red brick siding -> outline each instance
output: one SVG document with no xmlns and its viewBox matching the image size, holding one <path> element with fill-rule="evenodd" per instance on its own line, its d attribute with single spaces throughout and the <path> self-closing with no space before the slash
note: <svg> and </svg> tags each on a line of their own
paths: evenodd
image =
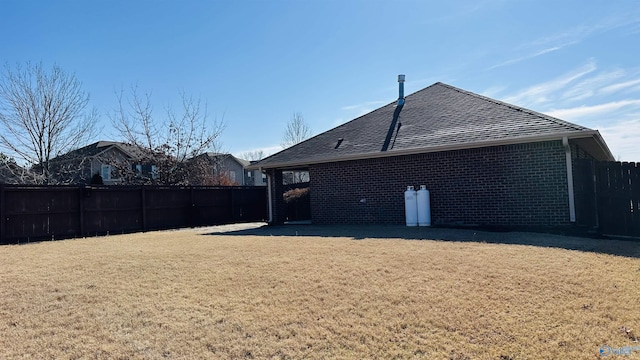
<svg viewBox="0 0 640 360">
<path fill-rule="evenodd" d="M 432 224 L 465 224 L 523 226 L 555 226 L 569 223 L 568 197 L 565 156 L 561 141 L 546 142 L 452 151 L 312 165 L 310 169 L 311 207 L 313 223 L 374 223 L 401 224 L 405 221 L 403 193 L 408 185 L 426 185 L 430 192 Z"/>
</svg>

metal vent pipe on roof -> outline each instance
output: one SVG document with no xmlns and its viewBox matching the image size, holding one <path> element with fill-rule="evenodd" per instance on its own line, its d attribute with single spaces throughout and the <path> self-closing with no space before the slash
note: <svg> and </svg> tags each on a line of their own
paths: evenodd
<svg viewBox="0 0 640 360">
<path fill-rule="evenodd" d="M 400 74 L 401 75 L 398 75 L 399 90 L 399 94 L 398 103 L 399 105 L 403 103 L 404 103 L 404 88 L 405 76 L 404 74 Z"/>
<path fill-rule="evenodd" d="M 399 98 L 396 105 L 391 123 L 385 140 L 382 147 L 381 151 L 387 151 L 389 148 L 390 142 L 394 132 L 396 130 L 395 128 L 398 121 L 398 118 L 405 102 L 404 97 L 404 87 L 405 75 L 402 74 L 398 75 L 399 91 Z"/>
</svg>

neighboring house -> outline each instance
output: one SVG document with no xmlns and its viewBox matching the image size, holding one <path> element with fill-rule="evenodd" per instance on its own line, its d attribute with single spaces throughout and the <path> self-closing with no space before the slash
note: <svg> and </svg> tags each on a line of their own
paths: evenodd
<svg viewBox="0 0 640 360">
<path fill-rule="evenodd" d="M 266 186 L 267 184 L 267 179 L 266 174 L 261 171 L 258 169 L 248 170 L 250 169 L 245 169 L 247 176 L 247 181 L 246 185 L 253 186 Z M 250 164 L 254 164 L 258 162 L 259 161 L 250 161 Z"/>
<path fill-rule="evenodd" d="M 88 184 L 96 181 L 98 175 L 104 185 L 145 183 L 164 180 L 161 173 L 162 163 L 162 158 L 155 160 L 160 161 L 159 165 L 149 164 L 143 159 L 148 158 L 141 149 L 133 145 L 118 142 L 106 141 L 99 141 L 50 160 L 50 171 L 56 183 L 69 184 Z M 250 162 L 235 157 L 229 154 L 213 153 L 206 153 L 190 160 L 195 161 L 204 160 L 204 163 L 189 163 L 193 172 L 186 175 L 190 185 L 252 185 L 253 172 L 244 169 Z"/>
<path fill-rule="evenodd" d="M 87 184 L 96 181 L 98 175 L 104 185 L 112 185 L 124 183 L 123 174 L 126 170 L 133 170 L 138 173 L 153 176 L 155 170 L 154 165 L 141 164 L 142 152 L 134 146 L 119 142 L 107 141 L 100 141 L 56 157 L 50 161 L 50 172 L 57 183 L 78 184 Z"/>
<path fill-rule="evenodd" d="M 231 185 L 253 185 L 253 172 L 244 169 L 251 163 L 249 161 L 237 158 L 230 154 L 220 153 L 213 153 L 209 152 L 200 156 L 206 156 L 210 168 L 210 172 L 214 179 L 215 183 L 219 184 L 219 183 Z"/>
<path fill-rule="evenodd" d="M 403 191 L 409 186 L 426 185 L 431 195 L 431 218 L 433 224 L 490 225 L 525 227 L 548 227 L 568 225 L 576 222 L 573 166 L 576 159 L 613 160 L 613 156 L 598 131 L 476 94 L 440 82 L 405 97 L 401 81 L 399 99 L 387 105 L 250 165 L 250 169 L 264 170 L 268 174 L 270 223 L 285 222 L 283 171 L 309 171 L 311 217 L 312 223 L 372 223 L 403 224 L 405 220 Z"/>
</svg>

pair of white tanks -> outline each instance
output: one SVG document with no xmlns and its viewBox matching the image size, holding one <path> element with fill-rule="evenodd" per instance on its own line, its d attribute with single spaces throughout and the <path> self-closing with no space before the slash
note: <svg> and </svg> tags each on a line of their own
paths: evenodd
<svg viewBox="0 0 640 360">
<path fill-rule="evenodd" d="M 421 185 L 420 190 L 416 191 L 413 186 L 408 186 L 406 191 L 404 192 L 405 202 L 406 226 L 431 226 L 430 199 L 430 195 L 425 185 Z"/>
</svg>

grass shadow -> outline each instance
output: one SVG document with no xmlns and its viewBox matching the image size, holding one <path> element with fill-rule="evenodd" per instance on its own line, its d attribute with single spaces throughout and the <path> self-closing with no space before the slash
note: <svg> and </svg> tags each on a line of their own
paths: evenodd
<svg viewBox="0 0 640 360">
<path fill-rule="evenodd" d="M 594 238 L 530 232 L 504 231 L 488 231 L 484 230 L 437 227 L 409 227 L 397 225 L 273 225 L 248 224 L 240 228 L 224 227 L 217 228 L 205 235 L 250 236 L 302 236 L 325 237 L 346 237 L 354 240 L 371 239 L 392 239 L 449 241 L 524 245 L 566 249 L 636 258 L 640 258 L 640 241 L 605 238 Z"/>
</svg>

